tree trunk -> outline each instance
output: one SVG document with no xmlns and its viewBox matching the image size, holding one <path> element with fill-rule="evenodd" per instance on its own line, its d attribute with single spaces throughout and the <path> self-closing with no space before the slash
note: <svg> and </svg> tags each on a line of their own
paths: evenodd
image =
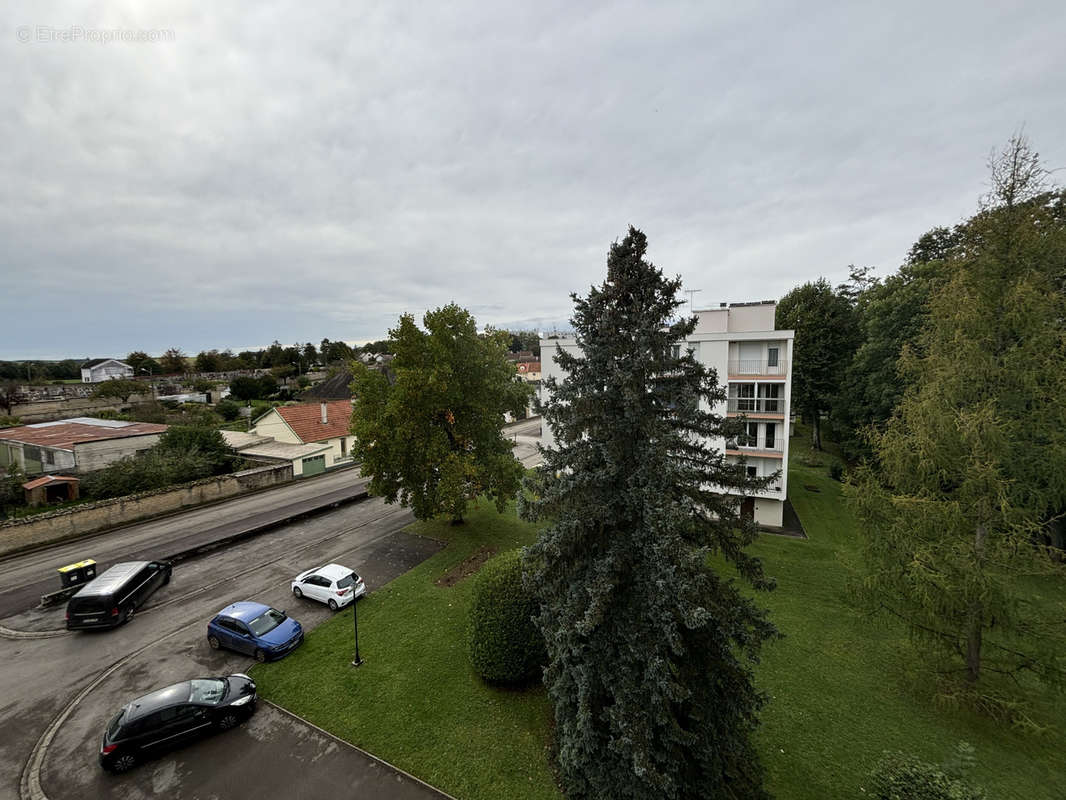
<svg viewBox="0 0 1066 800">
<path fill-rule="evenodd" d="M 815 411 L 813 415 L 812 428 L 812 447 L 816 450 L 822 450 L 820 431 L 820 411 Z"/>
<path fill-rule="evenodd" d="M 980 677 L 981 654 L 984 610 L 979 600 L 973 600 L 970 605 L 967 622 L 967 649 L 966 654 L 967 682 L 974 685 Z M 987 529 L 983 524 L 976 527 L 975 536 L 975 548 L 976 566 L 979 572 L 983 570 L 983 560 Z"/>
</svg>

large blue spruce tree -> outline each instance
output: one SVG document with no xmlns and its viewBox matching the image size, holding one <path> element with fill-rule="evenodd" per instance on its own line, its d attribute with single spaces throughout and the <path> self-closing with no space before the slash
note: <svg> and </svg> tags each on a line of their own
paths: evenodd
<svg viewBox="0 0 1066 800">
<path fill-rule="evenodd" d="M 728 463 L 716 444 L 735 433 L 735 422 L 711 412 L 727 397 L 716 376 L 683 348 L 696 319 L 678 319 L 680 279 L 668 280 L 645 259 L 646 235 L 631 227 L 625 239 L 611 246 L 606 283 L 576 301 L 573 323 L 581 354 L 549 348 L 542 356 L 555 358 L 568 375 L 563 381 L 547 380 L 550 397 L 542 413 L 557 435 L 557 448 L 545 452 L 545 466 L 527 482 L 522 515 L 550 523 L 526 555 L 526 569 L 543 605 L 537 621 L 545 637 L 550 661 L 544 678 L 555 712 L 558 765 L 565 792 L 569 798 L 765 798 L 761 767 L 751 740 L 763 698 L 753 685 L 751 667 L 763 642 L 777 633 L 763 612 L 737 588 L 736 575 L 758 589 L 773 588 L 758 560 L 743 551 L 756 534 L 753 525 L 738 518 L 739 493 L 750 493 L 769 481 L 746 478 L 744 466 Z M 713 553 L 725 567 L 722 575 L 707 565 Z"/>
</svg>

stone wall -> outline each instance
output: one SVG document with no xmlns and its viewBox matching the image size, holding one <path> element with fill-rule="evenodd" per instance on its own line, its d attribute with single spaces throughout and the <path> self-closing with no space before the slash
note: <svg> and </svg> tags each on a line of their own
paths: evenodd
<svg viewBox="0 0 1066 800">
<path fill-rule="evenodd" d="M 115 398 L 101 398 L 91 397 L 43 400 L 12 404 L 11 416 L 17 417 L 22 425 L 82 416 L 93 416 L 100 411 L 107 410 L 119 411 L 124 407 L 140 402 L 148 402 L 153 399 L 151 394 L 131 396 L 126 404 Z"/>
<path fill-rule="evenodd" d="M 74 538 L 168 513 L 287 482 L 293 479 L 291 463 L 254 468 L 227 475 L 204 479 L 172 488 L 90 503 L 0 524 L 0 555 L 36 546 Z"/>
</svg>

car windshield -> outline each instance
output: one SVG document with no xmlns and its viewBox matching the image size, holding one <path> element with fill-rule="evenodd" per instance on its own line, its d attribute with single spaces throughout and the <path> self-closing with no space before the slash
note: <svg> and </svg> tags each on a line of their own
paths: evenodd
<svg viewBox="0 0 1066 800">
<path fill-rule="evenodd" d="M 254 636 L 261 636 L 271 631 L 279 625 L 286 619 L 285 615 L 281 612 L 271 608 L 260 616 L 249 623 L 248 624 Z"/>
<path fill-rule="evenodd" d="M 125 709 L 122 709 L 110 722 L 107 729 L 108 736 L 111 740 L 115 738 L 119 730 L 123 718 L 125 714 Z"/>
<path fill-rule="evenodd" d="M 337 585 L 339 589 L 347 588 L 353 586 L 357 581 L 359 577 L 352 573 L 337 580 Z"/>
<path fill-rule="evenodd" d="M 216 704 L 221 700 L 225 693 L 226 686 L 223 680 L 217 679 L 194 679 L 190 681 L 191 687 L 189 701 L 195 703 Z"/>
</svg>

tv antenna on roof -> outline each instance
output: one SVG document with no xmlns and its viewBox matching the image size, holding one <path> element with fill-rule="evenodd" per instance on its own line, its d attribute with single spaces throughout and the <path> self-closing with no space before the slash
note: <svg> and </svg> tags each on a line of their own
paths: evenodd
<svg viewBox="0 0 1066 800">
<path fill-rule="evenodd" d="M 693 302 L 694 294 L 703 291 L 700 289 L 689 289 L 684 291 L 689 294 L 690 308 L 690 313 L 693 313 Z"/>
</svg>

